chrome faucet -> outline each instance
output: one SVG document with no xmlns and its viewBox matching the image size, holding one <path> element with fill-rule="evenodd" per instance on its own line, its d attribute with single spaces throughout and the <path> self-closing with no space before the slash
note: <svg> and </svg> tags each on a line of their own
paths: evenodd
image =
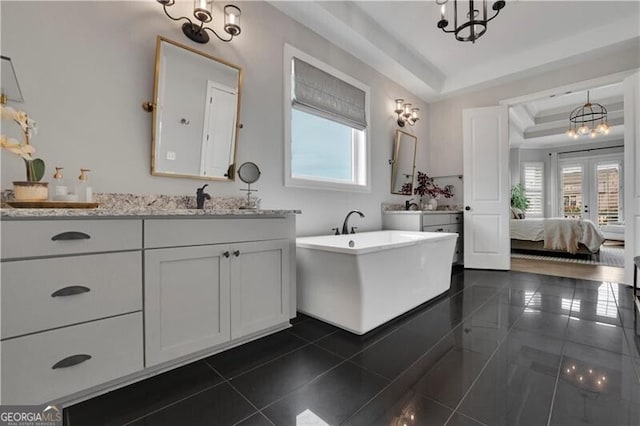
<svg viewBox="0 0 640 426">
<path fill-rule="evenodd" d="M 351 215 L 351 214 L 356 213 L 362 218 L 366 217 L 365 216 L 361 211 L 357 210 L 351 210 L 346 216 L 343 225 L 342 230 L 342 234 L 348 234 L 349 232 L 348 222 Z M 351 228 L 351 233 L 355 233 L 355 228 Z"/>
<path fill-rule="evenodd" d="M 202 187 L 197 189 L 196 197 L 197 209 L 203 209 L 205 200 L 210 200 L 211 196 L 207 193 L 204 192 L 204 189 L 209 185 L 207 184 L 206 184 Z"/>
</svg>

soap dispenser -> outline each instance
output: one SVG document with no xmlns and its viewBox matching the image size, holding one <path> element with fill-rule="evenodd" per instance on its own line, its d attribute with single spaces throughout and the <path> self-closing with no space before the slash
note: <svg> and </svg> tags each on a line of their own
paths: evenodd
<svg viewBox="0 0 640 426">
<path fill-rule="evenodd" d="M 91 169 L 81 169 L 81 173 L 78 178 L 78 182 L 76 188 L 76 193 L 78 196 L 80 202 L 93 202 L 93 194 L 91 186 L 88 184 L 88 180 L 87 173 Z"/>
<path fill-rule="evenodd" d="M 63 167 L 55 167 L 56 172 L 53 176 L 54 180 L 53 190 L 51 193 L 52 200 L 60 200 L 65 198 L 68 193 L 68 189 L 66 185 L 64 185 L 63 176 L 61 172 L 63 169 Z"/>
</svg>

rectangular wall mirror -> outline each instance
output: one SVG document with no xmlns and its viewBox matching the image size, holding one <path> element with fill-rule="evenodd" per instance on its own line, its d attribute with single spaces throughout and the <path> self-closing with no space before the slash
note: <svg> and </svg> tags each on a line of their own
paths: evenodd
<svg viewBox="0 0 640 426">
<path fill-rule="evenodd" d="M 410 134 L 401 130 L 396 130 L 392 163 L 391 186 L 391 194 L 411 195 L 413 191 L 415 168 L 415 158 L 417 142 L 417 138 Z"/>
<path fill-rule="evenodd" d="M 153 112 L 151 175 L 218 180 L 233 180 L 239 112 L 242 72 L 240 67 L 159 36 L 157 40 Z"/>
</svg>

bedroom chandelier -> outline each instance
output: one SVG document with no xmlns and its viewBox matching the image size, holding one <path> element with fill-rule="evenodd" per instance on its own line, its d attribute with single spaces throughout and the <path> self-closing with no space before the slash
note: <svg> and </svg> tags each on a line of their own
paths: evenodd
<svg viewBox="0 0 640 426">
<path fill-rule="evenodd" d="M 240 22 L 241 9 L 233 5 L 226 5 L 224 8 L 224 30 L 229 36 L 227 39 L 222 37 L 213 29 L 203 25 L 213 20 L 213 0 L 194 0 L 193 15 L 197 23 L 195 23 L 189 18 L 185 16 L 176 18 L 170 15 L 167 9 L 175 4 L 175 0 L 157 0 L 158 3 L 162 4 L 165 14 L 171 19 L 175 21 L 186 20 L 187 22 L 183 23 L 182 28 L 183 33 L 190 39 L 195 42 L 204 44 L 208 42 L 210 38 L 206 31 L 210 32 L 223 42 L 228 42 L 241 33 Z"/>
<path fill-rule="evenodd" d="M 568 136 L 576 139 L 580 136 L 590 135 L 591 138 L 595 138 L 599 134 L 609 134 L 610 128 L 607 122 L 607 111 L 605 107 L 598 103 L 591 103 L 589 97 L 589 90 L 587 93 L 587 102 L 583 105 L 576 108 L 571 112 L 569 120 L 570 127 L 567 132 Z"/>
<path fill-rule="evenodd" d="M 397 123 L 399 127 L 404 127 L 406 123 L 410 124 L 412 127 L 419 119 L 418 114 L 419 108 L 414 107 L 409 103 L 404 103 L 404 99 L 395 99 L 396 106 L 394 111 L 397 115 Z"/>
<path fill-rule="evenodd" d="M 446 5 L 450 0 L 435 0 L 440 7 L 441 17 L 436 26 L 441 29 L 446 33 L 454 33 L 456 39 L 460 41 L 470 41 L 473 43 L 486 32 L 488 22 L 494 19 L 505 6 L 506 2 L 502 0 L 494 1 L 491 9 L 495 12 L 492 17 L 487 17 L 487 0 L 467 0 L 468 4 L 468 11 L 463 5 L 458 11 L 458 0 L 451 0 L 453 3 L 453 29 L 447 29 L 449 22 L 446 18 Z M 480 8 L 476 10 L 475 5 L 481 5 Z M 458 16 L 460 11 L 460 20 Z"/>
</svg>

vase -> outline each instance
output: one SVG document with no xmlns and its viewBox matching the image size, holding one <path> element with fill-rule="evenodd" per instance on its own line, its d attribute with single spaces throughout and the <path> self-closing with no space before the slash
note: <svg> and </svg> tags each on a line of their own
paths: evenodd
<svg viewBox="0 0 640 426">
<path fill-rule="evenodd" d="M 434 197 L 435 198 L 431 198 L 428 202 L 429 210 L 436 210 L 438 205 L 437 199 Z"/>
<path fill-rule="evenodd" d="M 48 182 L 19 181 L 13 181 L 14 189 L 14 197 L 16 201 L 48 201 Z"/>
</svg>

